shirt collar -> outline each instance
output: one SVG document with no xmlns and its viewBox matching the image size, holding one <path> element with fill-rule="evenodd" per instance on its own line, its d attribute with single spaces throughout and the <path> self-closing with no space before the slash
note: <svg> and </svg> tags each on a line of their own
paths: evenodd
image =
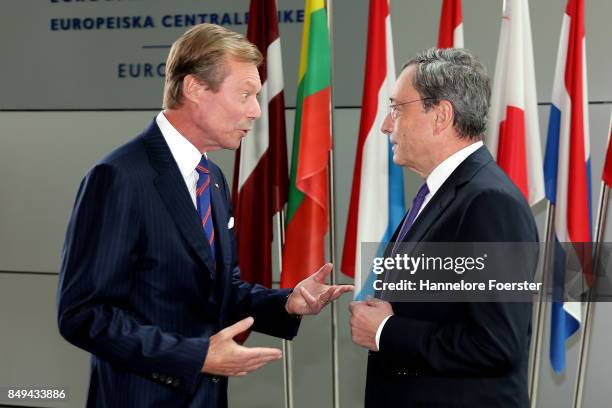
<svg viewBox="0 0 612 408">
<path fill-rule="evenodd" d="M 437 191 L 460 164 L 468 157 L 483 145 L 483 141 L 478 141 L 471 144 L 454 153 L 438 165 L 429 175 L 426 180 L 430 192 L 430 196 L 433 196 Z"/>
<path fill-rule="evenodd" d="M 156 116 L 156 122 L 165 140 L 168 145 L 182 175 L 185 178 L 193 172 L 200 161 L 202 155 L 199 150 L 184 137 L 168 120 L 162 111 Z"/>
</svg>

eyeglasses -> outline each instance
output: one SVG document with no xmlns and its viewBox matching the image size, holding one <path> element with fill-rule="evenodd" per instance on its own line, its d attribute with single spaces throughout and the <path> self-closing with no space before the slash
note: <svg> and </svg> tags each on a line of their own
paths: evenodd
<svg viewBox="0 0 612 408">
<path fill-rule="evenodd" d="M 437 98 L 426 97 L 428 98 L 423 98 L 409 101 L 405 102 L 401 102 L 393 104 L 388 105 L 388 112 L 393 120 L 396 120 L 399 114 L 399 110 L 397 108 L 404 105 L 416 102 L 427 100 L 434 100 Z"/>
</svg>

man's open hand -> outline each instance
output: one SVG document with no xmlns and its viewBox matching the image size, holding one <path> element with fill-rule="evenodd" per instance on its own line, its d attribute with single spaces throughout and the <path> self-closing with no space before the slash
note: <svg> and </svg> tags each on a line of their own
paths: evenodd
<svg viewBox="0 0 612 408">
<path fill-rule="evenodd" d="M 325 284 L 326 277 L 330 274 L 333 267 L 331 263 L 327 263 L 316 272 L 298 284 L 290 295 L 286 304 L 287 313 L 299 315 L 314 315 L 319 313 L 325 306 L 339 297 L 344 293 L 355 290 L 353 285 L 329 285 Z"/>
<path fill-rule="evenodd" d="M 235 336 L 249 329 L 255 321 L 252 317 L 248 317 L 220 331 L 216 334 L 210 337 L 209 349 L 201 372 L 210 374 L 224 376 L 243 376 L 250 372 L 254 371 L 271 361 L 280 359 L 282 356 L 281 350 L 274 348 L 269 348 L 255 347 L 251 348 L 240 345 L 233 340 Z"/>
</svg>

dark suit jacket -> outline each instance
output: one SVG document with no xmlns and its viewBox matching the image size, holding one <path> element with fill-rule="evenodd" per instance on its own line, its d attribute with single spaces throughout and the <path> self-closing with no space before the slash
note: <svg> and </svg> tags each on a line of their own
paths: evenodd
<svg viewBox="0 0 612 408">
<path fill-rule="evenodd" d="M 58 321 L 60 332 L 68 341 L 92 354 L 87 406 L 104 407 L 221 407 L 227 405 L 227 379 L 199 373 L 207 354 L 210 336 L 250 314 L 255 317 L 254 330 L 289 339 L 296 335 L 300 321 L 288 315 L 284 308 L 289 291 L 268 289 L 240 281 L 233 230 L 227 228 L 231 213 L 229 187 L 219 168 L 211 162 L 211 198 L 217 250 L 215 265 L 197 213 L 175 161 L 154 120 L 142 134 L 114 151 L 91 169 L 81 184 L 69 224 L 63 253 L 58 292 Z"/>
<path fill-rule="evenodd" d="M 366 392 L 366 407 L 528 407 L 527 369 L 531 327 L 531 303 L 412 303 L 392 303 L 395 315 L 386 322 L 381 335 L 378 353 L 369 352 Z M 423 210 L 405 237 L 405 242 L 538 242 L 538 234 L 531 211 L 520 192 L 497 165 L 483 146 L 468 157 L 450 176 Z"/>
</svg>

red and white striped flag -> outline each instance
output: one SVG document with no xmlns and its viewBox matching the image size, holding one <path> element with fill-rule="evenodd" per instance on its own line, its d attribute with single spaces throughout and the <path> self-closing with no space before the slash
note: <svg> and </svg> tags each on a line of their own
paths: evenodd
<svg viewBox="0 0 612 408">
<path fill-rule="evenodd" d="M 443 0 L 440 20 L 438 42 L 437 48 L 464 48 L 462 13 L 462 9 L 461 0 Z"/>
<path fill-rule="evenodd" d="M 527 0 L 505 0 L 504 5 L 491 104 L 486 142 L 488 147 L 500 166 L 521 191 L 531 206 L 544 199 L 544 190 L 543 169 L 539 128 L 532 42 L 528 4 Z"/>
<path fill-rule="evenodd" d="M 275 0 L 251 0 L 247 33 L 247 38 L 259 48 L 265 58 L 259 69 L 262 86 L 260 97 L 262 114 L 255 122 L 249 135 L 243 139 L 241 147 L 236 153 L 233 184 L 233 201 L 237 240 L 239 263 L 243 280 L 264 285 L 270 287 L 272 283 L 272 259 L 271 246 L 273 238 L 273 215 L 282 210 L 287 198 L 288 177 L 286 137 L 281 49 Z"/>
</svg>

